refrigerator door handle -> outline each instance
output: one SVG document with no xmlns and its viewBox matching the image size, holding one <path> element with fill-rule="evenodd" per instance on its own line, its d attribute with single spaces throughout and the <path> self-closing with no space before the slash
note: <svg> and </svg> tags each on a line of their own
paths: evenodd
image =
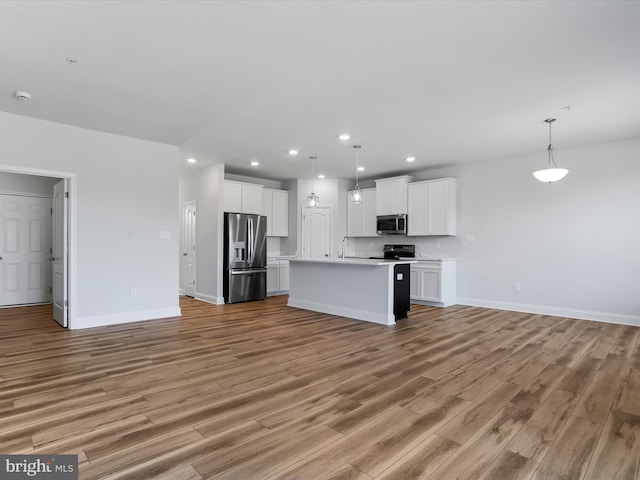
<svg viewBox="0 0 640 480">
<path fill-rule="evenodd" d="M 253 243 L 252 224 L 252 220 L 251 218 L 247 218 L 247 260 L 250 266 L 252 264 L 253 258 Z"/>
<path fill-rule="evenodd" d="M 256 273 L 266 273 L 268 269 L 253 269 L 253 270 L 233 271 L 231 271 L 231 275 L 250 275 Z"/>
</svg>

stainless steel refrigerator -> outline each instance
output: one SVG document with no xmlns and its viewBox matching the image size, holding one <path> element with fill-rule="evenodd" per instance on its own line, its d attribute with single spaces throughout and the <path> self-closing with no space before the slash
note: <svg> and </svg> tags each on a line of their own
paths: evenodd
<svg viewBox="0 0 640 480">
<path fill-rule="evenodd" d="M 267 220 L 266 216 L 224 212 L 224 258 L 223 291 L 225 303 L 232 303 L 263 299 L 266 298 L 266 264 L 267 260 L 266 225 Z"/>
</svg>

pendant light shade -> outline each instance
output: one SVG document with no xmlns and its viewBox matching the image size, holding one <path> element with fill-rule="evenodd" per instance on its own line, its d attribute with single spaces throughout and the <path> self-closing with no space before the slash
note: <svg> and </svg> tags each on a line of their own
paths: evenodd
<svg viewBox="0 0 640 480">
<path fill-rule="evenodd" d="M 311 193 L 306 198 L 306 206 L 310 208 L 315 208 L 319 206 L 319 198 L 314 192 L 313 184 L 313 180 L 315 176 L 314 164 L 317 157 L 315 156 L 311 156 L 310 159 L 312 162 L 312 168 L 311 189 Z"/>
<path fill-rule="evenodd" d="M 354 190 L 352 192 L 352 197 L 351 199 L 353 204 L 358 204 L 362 202 L 362 193 L 359 186 L 358 181 L 359 162 L 358 153 L 362 145 L 352 145 L 356 153 L 356 181 Z"/>
<path fill-rule="evenodd" d="M 548 154 L 547 162 L 545 168 L 537 171 L 533 172 L 534 177 L 541 182 L 551 183 L 562 179 L 568 174 L 569 170 L 567 169 L 557 167 L 553 155 L 553 151 L 551 137 L 551 124 L 557 120 L 554 118 L 549 118 L 544 120 L 549 126 L 549 143 L 547 148 Z"/>
</svg>

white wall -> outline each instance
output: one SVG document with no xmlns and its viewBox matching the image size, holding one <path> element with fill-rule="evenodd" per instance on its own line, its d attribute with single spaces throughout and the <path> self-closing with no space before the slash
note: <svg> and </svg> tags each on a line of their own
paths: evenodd
<svg viewBox="0 0 640 480">
<path fill-rule="evenodd" d="M 418 252 L 458 256 L 457 289 L 459 303 L 640 325 L 640 181 L 640 138 L 579 148 L 556 150 L 556 162 L 571 171 L 560 183 L 544 184 L 534 179 L 531 172 L 544 166 L 546 153 L 422 172 L 412 175 L 418 180 L 451 176 L 458 179 L 458 235 L 454 237 L 413 237 L 362 239 L 356 241 L 358 250 L 380 250 L 384 243 L 416 243 Z M 475 242 L 464 241 L 467 234 L 474 234 Z M 514 292 L 514 282 L 521 283 L 521 292 Z"/>
<path fill-rule="evenodd" d="M 0 193 L 9 194 L 24 194 L 51 197 L 53 192 L 53 185 L 61 179 L 48 177 L 2 172 L 0 172 Z M 1 161 L 0 163 L 8 163 Z"/>
<path fill-rule="evenodd" d="M 178 193 L 179 151 L 177 147 L 84 129 L 0 112 L 0 162 L 7 171 L 33 169 L 75 174 L 75 240 L 76 266 L 74 282 L 77 290 L 70 292 L 70 328 L 78 328 L 179 315 L 178 292 Z M 170 239 L 160 239 L 160 232 L 169 232 Z M 131 288 L 136 288 L 137 296 L 131 297 Z"/>
</svg>

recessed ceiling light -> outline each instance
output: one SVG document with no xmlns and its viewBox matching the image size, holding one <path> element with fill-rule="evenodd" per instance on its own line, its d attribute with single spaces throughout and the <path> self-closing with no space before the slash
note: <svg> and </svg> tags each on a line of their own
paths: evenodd
<svg viewBox="0 0 640 480">
<path fill-rule="evenodd" d="M 365 167 L 364 166 L 360 166 L 356 169 L 359 171 L 364 171 L 365 169 Z"/>
<path fill-rule="evenodd" d="M 31 98 L 31 94 L 27 92 L 21 91 L 15 91 L 14 94 L 15 98 L 19 100 L 30 100 Z"/>
<path fill-rule="evenodd" d="M 196 159 L 194 158 L 188 158 L 185 160 L 189 163 L 196 163 Z"/>
<path fill-rule="evenodd" d="M 408 162 L 412 162 L 416 160 L 416 158 L 414 157 L 407 157 L 406 160 Z"/>
<path fill-rule="evenodd" d="M 350 139 L 350 135 L 345 133 L 346 134 L 340 134 L 338 138 L 343 141 L 348 140 Z"/>
<path fill-rule="evenodd" d="M 250 164 L 255 167 L 259 165 L 259 162 L 257 161 L 252 161 Z"/>
<path fill-rule="evenodd" d="M 325 175 L 323 174 L 319 174 L 318 177 L 320 179 L 324 179 L 325 177 Z"/>
<path fill-rule="evenodd" d="M 294 149 L 291 149 L 287 152 L 291 155 L 297 155 L 299 153 L 298 150 Z"/>
</svg>

